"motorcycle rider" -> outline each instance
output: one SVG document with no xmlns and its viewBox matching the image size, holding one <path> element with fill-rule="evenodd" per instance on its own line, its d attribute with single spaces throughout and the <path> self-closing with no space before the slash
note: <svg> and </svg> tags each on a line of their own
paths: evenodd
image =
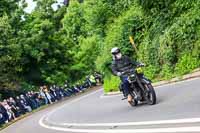
<svg viewBox="0 0 200 133">
<path fill-rule="evenodd" d="M 122 55 L 121 50 L 117 47 L 115 47 L 111 49 L 111 53 L 113 57 L 112 66 L 111 66 L 113 74 L 120 77 L 120 78 L 122 82 L 122 88 L 125 94 L 128 98 L 128 101 L 131 105 L 132 103 L 132 96 L 130 95 L 129 88 L 128 75 L 125 73 L 132 69 L 138 65 L 140 64 L 136 62 L 133 62 L 128 56 L 124 55 Z"/>
</svg>

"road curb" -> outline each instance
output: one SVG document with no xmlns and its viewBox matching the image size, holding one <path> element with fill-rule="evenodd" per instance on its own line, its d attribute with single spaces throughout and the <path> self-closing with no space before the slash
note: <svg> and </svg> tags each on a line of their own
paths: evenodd
<svg viewBox="0 0 200 133">
<path fill-rule="evenodd" d="M 169 80 L 165 80 L 157 82 L 152 84 L 154 87 L 162 86 L 163 85 L 172 83 L 181 81 L 190 79 L 200 77 L 200 68 L 198 68 L 194 70 L 193 69 L 192 73 L 181 76 L 176 77 Z M 121 94 L 121 92 L 120 91 L 117 91 L 113 92 L 109 92 L 104 94 L 104 96 L 109 96 Z"/>
</svg>

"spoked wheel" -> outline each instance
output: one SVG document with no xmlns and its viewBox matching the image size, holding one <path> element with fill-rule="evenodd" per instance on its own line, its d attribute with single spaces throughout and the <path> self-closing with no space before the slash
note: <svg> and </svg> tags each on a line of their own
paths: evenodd
<svg viewBox="0 0 200 133">
<path fill-rule="evenodd" d="M 154 89 L 152 85 L 150 84 L 146 84 L 145 87 L 147 91 L 145 95 L 146 96 L 147 104 L 152 105 L 156 104 L 156 94 Z"/>
</svg>

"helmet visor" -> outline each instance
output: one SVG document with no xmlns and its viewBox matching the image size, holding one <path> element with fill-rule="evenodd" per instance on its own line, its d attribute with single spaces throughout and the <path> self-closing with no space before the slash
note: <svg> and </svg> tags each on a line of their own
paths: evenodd
<svg viewBox="0 0 200 133">
<path fill-rule="evenodd" d="M 120 50 L 115 50 L 117 51 L 113 51 L 112 54 L 115 55 L 119 54 L 120 52 Z"/>
</svg>

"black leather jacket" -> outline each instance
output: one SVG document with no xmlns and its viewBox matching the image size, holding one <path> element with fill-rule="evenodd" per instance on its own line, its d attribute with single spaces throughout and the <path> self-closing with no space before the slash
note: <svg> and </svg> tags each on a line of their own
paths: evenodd
<svg viewBox="0 0 200 133">
<path fill-rule="evenodd" d="M 122 56 L 122 58 L 120 59 L 114 59 L 112 62 L 112 66 L 111 64 L 112 71 L 114 75 L 117 75 L 118 72 L 121 72 L 122 74 L 120 77 L 122 78 L 127 76 L 127 75 L 126 71 L 127 72 L 131 69 L 135 68 L 139 63 L 138 62 L 134 62 L 127 56 Z"/>
</svg>

